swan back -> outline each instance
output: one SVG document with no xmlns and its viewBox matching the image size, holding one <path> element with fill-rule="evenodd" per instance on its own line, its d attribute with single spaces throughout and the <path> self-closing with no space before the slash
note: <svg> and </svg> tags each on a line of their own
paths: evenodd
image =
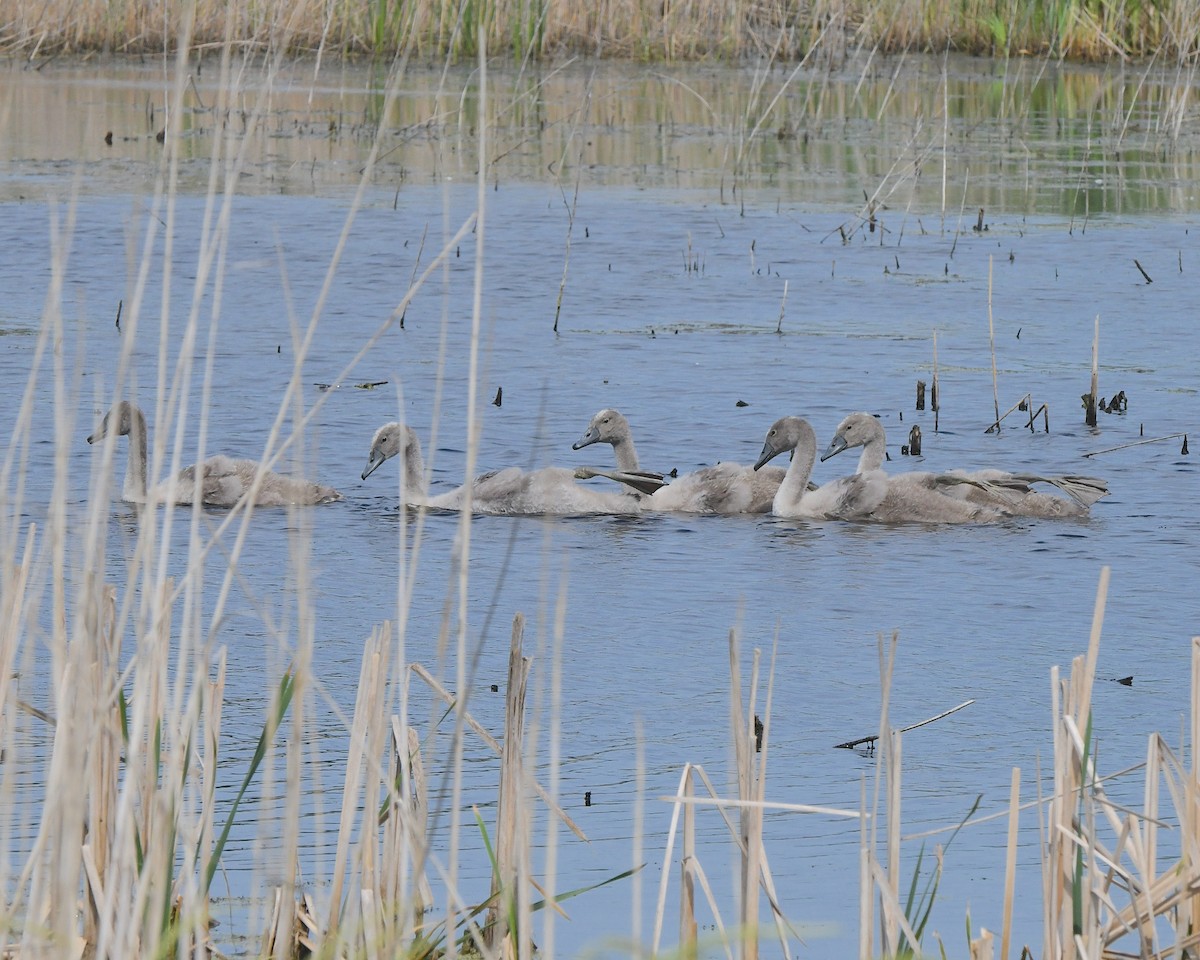
<svg viewBox="0 0 1200 960">
<path fill-rule="evenodd" d="M 472 512 L 481 514 L 521 516 L 542 515 L 633 514 L 641 511 L 641 498 L 631 493 L 612 493 L 593 490 L 576 482 L 575 469 L 548 467 L 530 471 L 510 467 L 477 476 L 471 484 L 470 501 Z M 430 508 L 461 510 L 467 503 L 467 485 L 430 498 L 425 501 Z"/>
</svg>

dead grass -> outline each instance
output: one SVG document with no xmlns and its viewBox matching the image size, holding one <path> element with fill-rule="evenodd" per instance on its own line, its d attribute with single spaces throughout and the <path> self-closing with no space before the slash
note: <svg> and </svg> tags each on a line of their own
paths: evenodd
<svg viewBox="0 0 1200 960">
<path fill-rule="evenodd" d="M 1134 0 L 966 0 L 952 5 L 935 0 L 895 0 L 886 4 L 859 0 L 766 0 L 756 3 L 715 3 L 705 0 L 601 0 L 587 5 L 566 0 L 423 0 L 415 5 L 396 0 L 297 0 L 293 3 L 230 4 L 213 0 L 199 0 L 194 4 L 151 4 L 134 0 L 1 0 L 0 5 L 0 49 L 34 58 L 59 53 L 155 54 L 174 49 L 178 37 L 191 35 L 198 48 L 220 48 L 228 39 L 247 52 L 284 49 L 290 53 L 391 55 L 402 52 L 428 60 L 475 57 L 481 35 L 492 54 L 522 60 L 574 55 L 659 61 L 762 58 L 796 62 L 825 40 L 830 56 L 842 57 L 850 50 L 964 52 L 1001 56 L 1044 56 L 1094 60 L 1158 57 L 1185 63 L 1195 57 L 1200 27 L 1198 0 L 1169 0 L 1151 5 Z"/>
</svg>

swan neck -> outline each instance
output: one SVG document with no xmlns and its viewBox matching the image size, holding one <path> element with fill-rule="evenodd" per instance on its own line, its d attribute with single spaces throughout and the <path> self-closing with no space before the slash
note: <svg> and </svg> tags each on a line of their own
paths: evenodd
<svg viewBox="0 0 1200 960">
<path fill-rule="evenodd" d="M 857 473 L 864 474 L 874 470 L 881 469 L 884 461 L 885 445 L 884 439 L 880 437 L 873 437 L 864 444 L 858 463 Z"/>
<path fill-rule="evenodd" d="M 123 488 L 123 497 L 127 502 L 142 502 L 146 500 L 147 482 L 148 439 L 146 421 L 140 410 L 135 409 L 132 413 L 129 437 L 129 448 L 127 465 Z"/>
<path fill-rule="evenodd" d="M 404 463 L 403 476 L 402 502 L 416 502 L 424 498 L 426 490 L 425 469 L 420 442 L 414 435 L 410 447 L 403 457 Z"/>
<path fill-rule="evenodd" d="M 618 469 L 625 471 L 639 471 L 639 460 L 631 434 L 626 432 L 615 439 L 612 445 Z"/>
<path fill-rule="evenodd" d="M 816 456 L 816 448 L 815 437 L 802 437 L 795 448 L 788 468 L 773 501 L 773 510 L 776 514 L 787 515 L 798 510 L 802 499 L 806 492 Z"/>
</svg>

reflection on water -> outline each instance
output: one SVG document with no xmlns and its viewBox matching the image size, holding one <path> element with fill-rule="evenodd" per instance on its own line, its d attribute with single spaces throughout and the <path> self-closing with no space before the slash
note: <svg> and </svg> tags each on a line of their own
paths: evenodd
<svg viewBox="0 0 1200 960">
<path fill-rule="evenodd" d="M 489 179 L 542 181 L 692 190 L 733 204 L 766 193 L 788 202 L 859 205 L 865 194 L 892 208 L 952 219 L 977 210 L 1075 216 L 1193 210 L 1197 205 L 1198 150 L 1187 85 L 1173 72 L 1119 67 L 1089 68 L 1029 60 L 883 58 L 863 64 L 757 69 L 573 63 L 531 72 L 496 65 L 489 75 Z M 378 128 L 381 133 L 375 183 L 402 192 L 408 185 L 474 177 L 480 109 L 475 71 L 408 68 L 390 104 L 378 71 L 302 63 L 291 65 L 270 88 L 255 73 L 238 79 L 230 112 L 219 115 L 219 67 L 207 60 L 186 92 L 180 149 L 184 181 L 200 188 L 207 182 L 215 132 L 232 137 L 233 153 L 248 147 L 238 189 L 251 193 L 311 193 L 358 182 Z M 163 149 L 155 137 L 165 126 L 169 89 L 163 68 L 108 64 L 23 70 L 9 65 L 0 98 L 4 126 L 5 196 L 25 195 L 50 179 L 80 174 L 83 189 L 150 188 Z"/>
<path fill-rule="evenodd" d="M 1099 683 L 1095 698 L 1100 757 L 1110 772 L 1141 760 L 1152 730 L 1174 741 L 1187 696 L 1197 563 L 1196 464 L 1174 444 L 1139 447 L 1087 461 L 1087 451 L 1196 427 L 1194 280 L 1200 257 L 1188 219 L 1127 215 L 1192 209 L 1191 148 L 1163 148 L 1142 108 L 1132 109 L 1121 158 L 1141 135 L 1146 158 L 1116 166 L 1118 78 L 1076 70 L 980 80 L 955 63 L 948 91 L 933 61 L 867 77 L 820 77 L 794 89 L 764 136 L 735 164 L 753 73 L 572 68 L 534 81 L 495 77 L 495 188 L 488 195 L 482 398 L 503 387 L 503 406 L 484 405 L 480 467 L 595 462 L 569 449 L 598 408 L 616 406 L 631 418 L 645 467 L 682 472 L 718 459 L 754 461 L 767 426 L 785 412 L 806 414 L 823 440 L 850 409 L 878 411 L 891 435 L 892 470 L 990 466 L 1105 475 L 1113 491 L 1088 520 L 943 530 L 773 520 L 769 517 L 481 518 L 474 525 L 468 602 L 472 711 L 491 730 L 500 730 L 510 617 L 527 612 L 538 702 L 547 703 L 556 598 L 565 589 L 560 795 L 592 843 L 559 840 L 559 888 L 595 882 L 629 865 L 637 804 L 645 805 L 647 875 L 640 915 L 651 917 L 672 793 L 683 761 L 702 762 L 722 787 L 729 784 L 728 631 L 775 659 L 770 798 L 856 809 L 871 761 L 832 745 L 875 732 L 879 710 L 877 635 L 900 631 L 890 717 L 904 726 L 971 698 L 973 706 L 905 737 L 905 825 L 912 834 L 958 822 L 981 792 L 984 814 L 1005 809 L 1012 766 L 1022 767 L 1022 797 L 1033 798 L 1050 748 L 1049 672 L 1085 649 L 1099 567 L 1115 569 L 1098 674 L 1135 684 Z M 470 114 L 458 115 L 462 76 L 438 99 L 433 74 L 415 78 L 387 121 L 395 133 L 327 292 L 322 283 L 348 209 L 344 194 L 365 154 L 372 96 L 355 77 L 345 90 L 316 89 L 325 120 L 309 109 L 307 72 L 275 96 L 231 219 L 213 362 L 209 443 L 233 455 L 260 451 L 291 373 L 292 317 L 323 308 L 304 383 L 330 383 L 395 308 L 415 270 L 473 208 Z M 123 336 L 135 336 L 134 377 L 148 395 L 157 379 L 160 331 L 170 371 L 183 350 L 176 328 L 149 321 L 114 329 L 115 304 L 132 304 L 137 244 L 151 215 L 139 202 L 159 156 L 145 104 L 159 95 L 145 75 L 117 71 L 84 88 L 66 83 L 84 70 L 13 76 L 3 93 L 9 129 L 0 228 L 0 380 L 8 432 L 29 376 L 49 272 L 51 205 L 84 172 L 64 296 L 70 331 L 40 369 L 21 525 L 45 522 L 54 479 L 55 363 L 80 375 L 66 402 L 78 425 L 66 441 L 72 518 L 83 515 L 96 454 L 83 440 L 107 402 Z M 466 244 L 351 375 L 386 387 L 305 392 L 307 407 L 321 398 L 309 471 L 346 492 L 346 502 L 311 511 L 318 673 L 306 757 L 304 877 L 329 874 L 346 734 L 365 637 L 396 609 L 398 475 L 392 464 L 358 481 L 373 430 L 402 411 L 426 440 L 442 390 L 433 468 L 438 485 L 462 481 L 474 248 Z M 255 519 L 232 602 L 214 637 L 229 653 L 221 789 L 236 788 L 261 731 L 264 681 L 286 662 L 294 639 L 275 615 L 294 601 L 291 518 L 268 510 Z M 848 821 L 773 813 L 766 828 L 773 873 L 788 915 L 806 927 L 811 957 L 849 957 L 857 944 L 858 827 Z M 999 927 L 1005 827 L 1002 818 L 955 839 L 933 924 L 958 954 L 968 906 L 975 926 Z M 263 925 L 234 915 L 278 870 L 282 811 L 270 802 L 249 804 L 224 859 L 221 938 L 256 937 Z M 426 518 L 405 654 L 435 665 L 444 609 L 455 607 L 456 516 Z M 582 897 L 556 935 L 564 956 L 631 932 L 633 885 L 624 883 Z M 1027 392 L 1050 405 L 1050 432 L 982 432 L 994 415 L 988 333 L 990 289 L 1001 410 Z M 1021 822 L 1016 940 L 1040 943 L 1038 836 L 1033 815 Z M 1129 412 L 1081 425 L 1095 315 L 1101 314 L 1101 391 L 1129 396 Z M 180 197 L 171 256 L 183 277 L 201 257 L 203 197 Z M 723 903 L 732 903 L 731 850 L 713 819 L 700 817 L 701 856 Z M 552 334 L 569 217 L 548 168 L 581 175 L 559 334 Z M 877 232 L 838 230 L 879 182 L 903 184 Z M 464 803 L 494 804 L 496 763 L 473 745 Z M 937 330 L 942 429 L 913 408 L 914 381 L 930 378 Z M 111 580 L 125 574 L 133 515 L 115 504 L 108 545 Z M 411 717 L 430 736 L 444 710 L 414 684 Z M 483 850 L 469 850 L 464 885 L 482 899 L 488 873 Z M 435 796 L 437 823 L 461 822 L 473 844 L 473 814 Z M 36 650 L 22 681 L 22 698 L 46 704 Z M 914 422 L 925 432 L 923 460 L 900 458 L 899 442 Z M 1083 164 L 1108 156 L 1105 183 L 1080 192 Z M 965 206 L 987 208 L 986 232 L 955 228 Z M 941 227 L 941 137 L 947 136 L 948 224 Z M 188 149 L 206 156 L 205 115 L 194 113 Z M 32 121 L 67 110 L 72 95 L 88 107 L 69 124 Z M 171 287 L 171 320 L 187 315 L 192 290 Z M 102 134 L 118 130 L 121 195 Z M 837 460 L 818 466 L 818 480 L 851 469 Z M 36 784 L 35 762 L 4 770 Z M 178 575 L 186 561 L 181 547 L 164 562 Z M 27 736 L 35 760 L 46 730 Z M 938 119 L 949 89 L 953 123 Z"/>
</svg>

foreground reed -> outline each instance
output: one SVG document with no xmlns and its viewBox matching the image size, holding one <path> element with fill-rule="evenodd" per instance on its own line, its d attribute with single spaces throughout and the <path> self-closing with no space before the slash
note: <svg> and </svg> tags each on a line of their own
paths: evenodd
<svg viewBox="0 0 1200 960">
<path fill-rule="evenodd" d="M 458 564 L 433 666 L 410 656 L 405 621 L 419 576 L 421 514 L 399 514 L 396 595 L 364 643 L 352 712 L 341 718 L 346 751 L 332 808 L 333 860 L 309 864 L 304 806 L 311 781 L 305 762 L 318 711 L 339 714 L 340 705 L 322 700 L 308 516 L 297 512 L 288 531 L 293 590 L 285 618 L 262 617 L 274 653 L 262 685 L 255 748 L 242 762 L 229 761 L 239 743 L 228 728 L 227 651 L 218 639 L 254 512 L 247 503 L 216 518 L 171 507 L 139 509 L 113 523 L 110 443 L 103 451 L 84 504 L 71 498 L 66 454 L 84 432 L 72 413 L 69 375 L 56 370 L 55 490 L 43 525 L 28 523 L 24 483 L 39 370 L 64 335 L 63 294 L 70 219 L 57 232 L 53 284 L 0 479 L 0 707 L 5 807 L 30 828 L 26 836 L 7 823 L 0 953 L 25 957 L 202 957 L 212 954 L 219 875 L 232 848 L 252 845 L 251 803 L 278 811 L 270 887 L 255 891 L 247 923 L 260 956 L 365 958 L 446 956 L 554 957 L 553 908 L 570 894 L 558 891 L 554 856 L 559 828 L 583 836 L 557 799 L 558 664 L 566 607 L 560 598 L 540 662 L 527 654 L 523 615 L 513 616 L 502 733 L 489 732 L 472 710 L 474 648 L 466 591 L 472 517 L 461 513 Z M 671 889 L 678 890 L 679 954 L 698 952 L 700 917 L 707 911 L 729 956 L 790 951 L 797 932 L 770 867 L 768 810 L 857 818 L 861 834 L 860 957 L 911 956 L 924 949 L 932 900 L 903 896 L 924 861 L 906 859 L 901 827 L 903 731 L 891 728 L 888 703 L 898 640 L 881 645 L 881 708 L 873 796 L 857 810 L 830 810 L 770 796 L 772 675 L 756 652 L 744 683 L 739 635 L 729 640 L 731 772 L 724 789 L 704 772 L 712 758 L 685 758 L 666 836 L 647 839 L 665 845 L 652 944 L 631 943 L 630 955 L 674 951 L 664 932 Z M 1044 958 L 1101 957 L 1127 936 L 1147 958 L 1194 949 L 1200 905 L 1200 796 L 1193 748 L 1200 739 L 1200 638 L 1194 641 L 1189 767 L 1158 735 L 1148 745 L 1143 809 L 1135 811 L 1109 802 L 1091 743 L 1104 718 L 1093 715 L 1091 698 L 1109 575 L 1102 574 L 1089 646 L 1064 680 L 1054 673 L 1054 787 L 1035 807 L 1043 821 Z M 160 368 L 156 422 L 178 424 L 155 433 L 154 473 L 177 468 L 184 437 L 192 369 L 212 361 L 196 347 L 206 284 L 222 275 L 222 234 L 232 213 L 215 179 L 192 313 L 173 328 L 170 316 L 143 318 L 144 285 L 125 318 L 127 334 L 149 320 L 182 347 L 177 366 Z M 297 338 L 296 366 L 262 457 L 269 463 L 304 450 L 310 418 L 298 386 L 319 310 Z M 474 816 L 479 842 L 467 843 L 458 815 L 471 806 L 463 775 L 468 746 L 478 741 L 499 758 L 495 814 Z M 724 903 L 709 882 L 695 822 L 708 806 L 723 820 L 738 866 L 734 903 Z M 1013 942 L 1011 923 L 1019 776 L 1013 776 L 1005 903 L 999 907 L 1003 958 Z M 168 136 L 154 223 L 170 224 L 175 134 Z M 483 220 L 483 174 L 478 211 L 451 234 L 413 289 Z M 487 891 L 473 894 L 465 878 L 473 847 L 486 857 Z M 112 379 L 116 397 L 133 391 L 131 346 Z M 1179 839 L 1161 867 L 1159 832 L 1168 819 L 1179 824 Z M 415 720 L 416 685 L 436 707 L 428 724 Z M 991 948 L 982 930 L 967 948 L 984 957 Z M 174 550 L 184 554 L 174 576 L 163 560 Z M 605 882 L 622 882 L 632 873 L 615 865 Z M 534 875 L 535 851 L 546 851 L 542 875 Z M 32 787 L 18 778 L 28 768 L 38 772 Z M 401 318 L 411 289 L 387 323 Z M 1164 783 L 1174 810 L 1161 810 Z M 226 159 L 237 182 L 235 150 Z M 122 523 L 130 538 L 114 546 Z M 479 342 L 477 297 L 473 350 Z"/>
<path fill-rule="evenodd" d="M 1006 57 L 1028 55 L 1104 60 L 1157 56 L 1184 64 L 1194 56 L 1200 31 L 1200 3 L 1190 0 L 1146 4 L 1133 0 L 1042 0 L 1021 4 L 984 0 L 947 4 L 932 0 L 904 0 L 886 5 L 858 0 L 771 0 L 755 4 L 671 3 L 613 0 L 581 5 L 564 0 L 502 0 L 464 4 L 433 0 L 410 4 L 395 0 L 275 3 L 248 6 L 209 1 L 163 7 L 127 0 L 122 2 L 53 0 L 40 4 L 0 1 L 1 45 L 10 52 L 35 57 L 64 52 L 154 53 L 173 48 L 177 37 L 191 33 L 199 45 L 219 46 L 228 40 L 272 50 L 284 36 L 289 52 L 392 55 L 403 50 L 420 58 L 474 58 L 482 40 L 491 52 L 521 61 L 575 54 L 645 60 L 737 59 L 767 56 L 788 61 L 803 58 L 827 33 L 835 56 L 852 50 L 896 52 L 953 50 Z"/>
</svg>

